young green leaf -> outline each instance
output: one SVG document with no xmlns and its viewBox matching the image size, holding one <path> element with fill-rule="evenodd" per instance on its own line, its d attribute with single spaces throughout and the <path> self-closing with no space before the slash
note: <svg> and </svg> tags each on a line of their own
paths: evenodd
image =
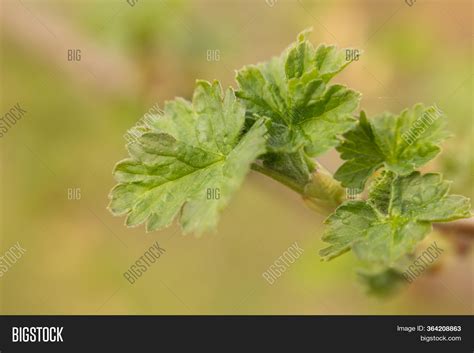
<svg viewBox="0 0 474 353">
<path fill-rule="evenodd" d="M 403 278 L 402 273 L 394 269 L 390 268 L 386 268 L 378 272 L 373 273 L 373 272 L 361 270 L 358 270 L 357 273 L 359 281 L 365 286 L 367 294 L 379 297 L 386 297 L 391 295 L 397 292 L 402 286 L 406 282 Z"/>
<path fill-rule="evenodd" d="M 339 51 L 333 46 L 320 45 L 316 50 L 307 39 L 308 30 L 298 35 L 297 42 L 293 44 L 279 56 L 261 64 L 246 66 L 238 71 L 236 79 L 239 85 L 236 95 L 245 102 L 249 119 L 253 119 L 257 116 L 269 117 L 269 136 L 267 146 L 269 152 L 264 158 L 265 165 L 273 169 L 288 172 L 292 177 L 307 179 L 311 166 L 306 164 L 307 156 L 313 157 L 334 147 L 339 143 L 338 136 L 350 129 L 356 122 L 351 113 L 357 108 L 360 98 L 360 94 L 341 85 L 328 85 L 329 81 L 351 62 L 346 60 L 344 51 Z"/>
<path fill-rule="evenodd" d="M 332 245 L 319 252 L 324 259 L 329 260 L 351 249 L 360 260 L 389 267 L 393 265 L 405 255 L 412 252 L 415 246 L 431 229 L 431 222 L 445 222 L 470 217 L 470 204 L 469 199 L 458 195 L 448 195 L 450 183 L 442 180 L 439 174 L 429 174 L 421 175 L 418 171 L 406 176 L 397 176 L 393 173 L 387 174 L 372 189 L 367 201 L 350 201 L 343 204 L 325 221 L 328 227 L 323 235 L 322 239 Z"/>
<path fill-rule="evenodd" d="M 115 168 L 114 175 L 119 184 L 113 188 L 110 195 L 111 201 L 109 208 L 114 215 L 127 215 L 126 222 L 127 226 L 135 226 L 145 222 L 147 231 L 159 229 L 170 225 L 177 214 L 184 231 L 200 233 L 215 227 L 219 211 L 225 207 L 233 193 L 239 186 L 249 169 L 250 164 L 261 154 L 265 152 L 265 138 L 266 128 L 262 120 L 257 120 L 243 136 L 242 131 L 245 119 L 245 109 L 237 99 L 230 88 L 223 94 L 218 82 L 210 83 L 198 80 L 192 103 L 179 99 L 166 103 L 164 116 L 153 121 L 139 138 L 137 142 L 128 145 L 130 157 L 118 163 Z M 212 191 L 213 199 L 208 199 L 208 190 Z"/>
<path fill-rule="evenodd" d="M 341 158 L 347 161 L 336 171 L 334 177 L 341 182 L 343 186 L 363 189 L 368 178 L 378 169 L 382 167 L 401 175 L 407 175 L 434 158 L 440 151 L 439 143 L 448 136 L 443 130 L 445 123 L 445 118 L 440 110 L 434 107 L 425 108 L 422 104 L 417 104 L 411 109 L 407 109 L 397 116 L 387 113 L 370 121 L 362 111 L 359 122 L 353 129 L 344 134 L 344 142 L 336 148 L 341 154 Z"/>
</svg>

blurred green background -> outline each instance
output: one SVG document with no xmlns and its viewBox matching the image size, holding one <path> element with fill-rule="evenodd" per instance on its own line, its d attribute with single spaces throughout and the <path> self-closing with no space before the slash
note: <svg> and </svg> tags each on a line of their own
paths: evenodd
<svg viewBox="0 0 474 353">
<path fill-rule="evenodd" d="M 311 212 L 297 195 L 265 177 L 252 172 L 221 218 L 217 232 L 198 238 L 180 235 L 178 226 L 146 235 L 143 227 L 126 229 L 123 218 L 113 218 L 106 209 L 108 192 L 114 184 L 111 173 L 114 163 L 126 156 L 123 134 L 155 104 L 179 96 L 190 98 L 196 78 L 221 80 L 224 86 L 234 85 L 234 70 L 280 53 L 302 29 L 313 27 L 312 41 L 362 49 L 365 54 L 336 79 L 364 94 L 360 107 L 372 115 L 386 110 L 399 111 L 418 102 L 435 103 L 448 114 L 448 126 L 455 136 L 447 142 L 442 156 L 427 166 L 426 170 L 441 170 L 453 181 L 453 191 L 473 197 L 473 62 L 472 1 L 418 1 L 411 7 L 403 1 L 295 1 L 291 0 L 245 1 L 111 1 L 58 1 L 4 0 L 1 6 L 1 115 L 18 102 L 28 112 L 0 140 L 1 173 L 0 204 L 1 255 L 18 241 L 28 251 L 0 280 L 0 312 L 4 314 L 473 314 L 474 254 L 471 246 L 461 256 L 449 237 L 433 233 L 428 241 L 437 240 L 445 250 L 434 269 L 391 298 L 380 299 L 367 295 L 355 277 L 356 260 L 349 253 L 328 263 L 320 262 L 318 254 L 323 217 Z M 156 240 L 167 251 L 134 285 L 127 283 L 122 275 Z M 271 286 L 261 275 L 295 240 L 306 252 Z M 334 152 L 320 159 L 333 172 L 341 162 Z M 80 49 L 81 61 L 68 61 L 68 50 Z M 68 200 L 70 189 L 80 188 L 80 200 Z M 220 60 L 208 60 L 208 52 L 218 50 Z"/>
</svg>

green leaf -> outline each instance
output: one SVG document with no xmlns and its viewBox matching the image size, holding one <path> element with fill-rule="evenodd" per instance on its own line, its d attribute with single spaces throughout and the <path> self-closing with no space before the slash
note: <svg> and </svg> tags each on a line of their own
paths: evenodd
<svg viewBox="0 0 474 353">
<path fill-rule="evenodd" d="M 448 195 L 450 183 L 442 180 L 439 174 L 429 174 L 421 175 L 418 171 L 406 176 L 396 176 L 392 173 L 385 174 L 381 180 L 376 181 L 370 193 L 367 201 L 350 201 L 341 205 L 325 222 L 328 226 L 322 239 L 332 245 L 320 251 L 321 255 L 326 261 L 352 249 L 360 260 L 388 267 L 392 266 L 406 254 L 413 252 L 416 244 L 430 232 L 432 222 L 445 222 L 457 219 L 470 217 L 470 202 L 468 198 L 456 195 Z"/>
<path fill-rule="evenodd" d="M 405 283 L 401 272 L 391 268 L 387 268 L 377 272 L 373 272 L 361 270 L 357 271 L 358 278 L 361 283 L 365 286 L 367 294 L 378 297 L 387 297 L 396 293 Z"/>
<path fill-rule="evenodd" d="M 369 202 L 377 209 L 382 213 L 387 214 L 390 206 L 392 185 L 395 176 L 394 173 L 387 171 L 383 171 L 379 177 L 375 179 L 370 187 L 368 197 Z"/>
<path fill-rule="evenodd" d="M 199 80 L 191 103 L 179 98 L 166 104 L 163 117 L 153 120 L 136 142 L 128 145 L 130 157 L 118 163 L 115 168 L 114 175 L 118 183 L 111 192 L 110 211 L 116 215 L 127 215 L 126 222 L 127 226 L 135 226 L 145 222 L 147 231 L 156 230 L 170 225 L 175 217 L 179 217 L 179 221 L 185 233 L 193 231 L 199 233 L 214 228 L 217 222 L 219 211 L 225 207 L 233 193 L 238 188 L 249 169 L 250 164 L 265 151 L 265 136 L 266 130 L 263 120 L 257 120 L 243 136 L 242 131 L 245 119 L 245 109 L 236 98 L 232 89 L 227 89 L 224 97 L 219 82 L 210 83 Z"/>
<path fill-rule="evenodd" d="M 316 49 L 307 39 L 308 30 L 298 36 L 297 42 L 293 44 L 279 56 L 260 64 L 246 66 L 238 71 L 236 79 L 239 85 L 236 95 L 245 101 L 249 120 L 259 116 L 269 117 L 269 135 L 267 147 L 270 154 L 266 156 L 267 166 L 276 170 L 286 168 L 280 162 L 291 165 L 293 170 L 305 171 L 304 162 L 308 156 L 314 157 L 336 146 L 339 142 L 338 137 L 353 127 L 356 121 L 351 114 L 357 108 L 360 98 L 360 94 L 341 85 L 329 85 L 329 81 L 350 63 L 345 57 L 345 52 L 332 46 L 321 45 Z"/>
<path fill-rule="evenodd" d="M 417 104 L 411 109 L 407 109 L 397 116 L 386 113 L 369 121 L 362 111 L 359 122 L 353 129 L 344 134 L 344 142 L 336 148 L 341 154 L 341 158 L 347 161 L 335 172 L 335 178 L 341 182 L 343 186 L 363 189 L 368 178 L 378 169 L 382 167 L 401 175 L 407 175 L 434 158 L 440 151 L 439 143 L 448 136 L 443 130 L 445 123 L 445 118 L 440 110 L 434 107 L 425 108 L 422 104 Z"/>
</svg>

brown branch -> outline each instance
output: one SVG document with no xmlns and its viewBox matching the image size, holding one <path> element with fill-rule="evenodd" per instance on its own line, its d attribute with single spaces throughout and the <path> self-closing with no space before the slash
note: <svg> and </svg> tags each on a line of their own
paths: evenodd
<svg viewBox="0 0 474 353">
<path fill-rule="evenodd" d="M 463 219 L 451 222 L 445 223 L 438 223 L 434 224 L 435 229 L 436 229 L 443 233 L 456 234 L 461 234 L 470 236 L 474 237 L 474 218 L 467 219 Z"/>
<path fill-rule="evenodd" d="M 447 223 L 438 223 L 434 224 L 435 229 L 439 231 L 450 240 L 454 244 L 456 251 L 460 256 L 469 254 L 471 249 L 473 245 L 474 235 L 474 218 L 469 218 Z"/>
<path fill-rule="evenodd" d="M 328 214 L 334 211 L 337 206 L 344 201 L 344 193 L 342 188 L 336 180 L 334 180 L 330 173 L 318 164 L 318 168 L 313 172 L 311 181 L 305 185 L 300 185 L 293 181 L 288 177 L 263 166 L 253 163 L 252 169 L 265 175 L 285 185 L 300 194 L 310 208 L 319 213 L 324 214 Z M 452 235 L 464 238 L 469 238 L 474 237 L 474 218 L 470 218 L 444 223 L 434 223 L 434 228 L 444 234 L 448 235 Z"/>
</svg>

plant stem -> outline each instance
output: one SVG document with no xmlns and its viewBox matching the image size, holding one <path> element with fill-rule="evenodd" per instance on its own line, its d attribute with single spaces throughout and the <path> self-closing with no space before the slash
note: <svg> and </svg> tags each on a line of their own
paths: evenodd
<svg viewBox="0 0 474 353">
<path fill-rule="evenodd" d="M 474 236 L 474 218 L 470 218 L 466 219 L 462 219 L 447 223 L 434 223 L 434 227 L 440 231 L 446 233 L 450 233 L 463 234 L 469 236 Z"/>
<path fill-rule="evenodd" d="M 345 199 L 345 190 L 332 176 L 324 167 L 317 163 L 315 171 L 312 173 L 310 181 L 305 184 L 301 184 L 289 177 L 257 163 L 252 163 L 251 169 L 261 173 L 281 183 L 301 195 L 304 200 L 309 207 L 319 213 L 327 215 L 333 212 Z M 470 236 L 474 236 L 474 218 L 445 223 L 434 223 L 435 228 L 444 233 L 464 234 Z"/>
<path fill-rule="evenodd" d="M 345 199 L 345 190 L 338 181 L 334 179 L 331 173 L 326 170 L 323 166 L 316 162 L 316 167 L 311 176 L 310 181 L 306 184 L 303 198 L 310 208 L 316 211 L 327 215 L 333 212 Z"/>
<path fill-rule="evenodd" d="M 251 169 L 255 171 L 259 172 L 279 182 L 300 194 L 304 194 L 304 186 L 292 179 L 282 174 L 264 166 L 256 163 L 251 163 Z"/>
<path fill-rule="evenodd" d="M 251 169 L 261 173 L 279 182 L 300 194 L 309 207 L 314 210 L 325 215 L 329 214 L 344 201 L 344 197 L 345 193 L 344 189 L 340 186 L 339 182 L 334 179 L 330 173 L 317 163 L 315 170 L 311 175 L 309 181 L 303 184 L 293 179 L 274 170 L 259 164 L 253 162 Z"/>
</svg>

